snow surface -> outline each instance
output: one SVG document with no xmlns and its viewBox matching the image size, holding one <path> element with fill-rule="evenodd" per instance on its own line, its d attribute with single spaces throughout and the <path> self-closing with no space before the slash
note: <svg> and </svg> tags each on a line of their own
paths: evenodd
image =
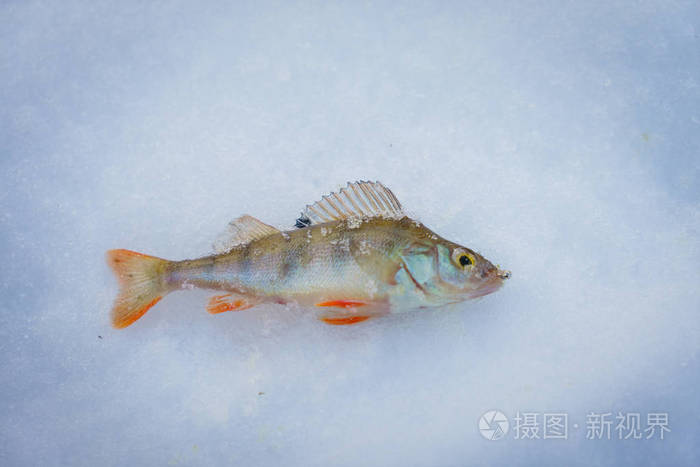
<svg viewBox="0 0 700 467">
<path fill-rule="evenodd" d="M 26 2 L 0 5 L 0 304 L 0 465 L 154 466 L 159 465 L 542 465 L 699 464 L 700 228 L 700 5 L 696 2 L 251 2 Z M 109 311 L 118 287 L 103 258 L 109 248 L 127 248 L 173 259 L 202 256 L 231 219 L 246 212 L 276 226 L 291 227 L 304 205 L 352 179 L 378 179 L 391 188 L 409 211 L 443 236 L 473 248 L 514 273 L 499 293 L 451 308 L 399 315 L 348 327 L 329 327 L 302 310 L 271 306 L 213 316 L 204 311 L 207 291 L 171 293 L 133 327 L 118 332 L 109 326 Z M 498 408 L 512 420 L 517 412 L 568 412 L 568 440 L 483 439 L 476 428 L 480 414 Z M 586 440 L 587 413 L 668 412 L 670 433 L 662 440 Z"/>
</svg>

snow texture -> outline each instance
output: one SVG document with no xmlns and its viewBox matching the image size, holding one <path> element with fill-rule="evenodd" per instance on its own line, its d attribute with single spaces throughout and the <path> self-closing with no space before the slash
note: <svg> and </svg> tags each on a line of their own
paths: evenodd
<svg viewBox="0 0 700 467">
<path fill-rule="evenodd" d="M 696 1 L 590 2 L 83 2 L 7 1 L 0 6 L 0 349 L 0 463 L 4 465 L 138 466 L 173 465 L 386 465 L 390 466 L 700 464 L 700 360 L 700 176 L 700 6 Z M 443 236 L 477 250 L 514 274 L 503 290 L 475 302 L 337 327 L 321 324 L 308 311 L 273 305 L 213 316 L 205 312 L 207 291 L 171 293 L 128 330 L 112 330 L 108 316 L 118 286 L 103 257 L 108 248 L 126 248 L 172 259 L 201 257 L 230 220 L 247 212 L 276 227 L 291 227 L 305 205 L 357 178 L 379 180 L 391 188 L 408 212 Z M 587 413 L 668 412 L 670 433 L 650 440 L 586 440 Z M 512 427 L 517 412 L 568 412 L 569 439 L 515 439 Z M 507 414 L 512 430 L 500 441 L 484 440 L 477 427 L 480 415 L 494 408 Z"/>
</svg>

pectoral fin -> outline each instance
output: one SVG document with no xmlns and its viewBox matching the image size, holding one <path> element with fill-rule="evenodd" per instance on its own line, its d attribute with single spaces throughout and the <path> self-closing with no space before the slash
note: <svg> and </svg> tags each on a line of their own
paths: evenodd
<svg viewBox="0 0 700 467">
<path fill-rule="evenodd" d="M 396 275 L 402 266 L 400 258 L 393 258 L 386 255 L 384 251 L 366 240 L 352 240 L 350 243 L 350 250 L 353 257 L 356 262 L 364 272 L 382 282 L 391 285 L 396 285 Z"/>
<path fill-rule="evenodd" d="M 216 314 L 228 311 L 241 311 L 252 307 L 259 303 L 257 300 L 241 295 L 233 293 L 228 293 L 230 294 L 219 295 L 212 297 L 207 306 L 207 311 L 212 314 Z"/>
</svg>

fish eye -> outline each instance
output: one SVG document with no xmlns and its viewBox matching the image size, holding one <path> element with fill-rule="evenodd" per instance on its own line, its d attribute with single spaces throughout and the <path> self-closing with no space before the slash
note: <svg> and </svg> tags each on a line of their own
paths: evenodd
<svg viewBox="0 0 700 467">
<path fill-rule="evenodd" d="M 475 260 L 474 256 L 463 250 L 459 249 L 454 251 L 453 255 L 453 259 L 456 264 L 463 269 L 465 269 L 469 266 L 473 266 L 475 264 Z"/>
</svg>

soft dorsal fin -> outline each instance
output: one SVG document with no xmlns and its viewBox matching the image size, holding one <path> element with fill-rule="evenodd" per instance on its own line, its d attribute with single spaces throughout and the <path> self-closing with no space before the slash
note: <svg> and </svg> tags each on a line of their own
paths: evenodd
<svg viewBox="0 0 700 467">
<path fill-rule="evenodd" d="M 213 244 L 214 252 L 221 254 L 229 251 L 235 246 L 248 243 L 253 240 L 269 236 L 270 235 L 281 231 L 249 215 L 244 215 L 230 222 L 225 232 L 222 233 Z"/>
<path fill-rule="evenodd" d="M 296 226 L 301 228 L 309 225 L 351 218 L 374 217 L 400 218 L 405 216 L 400 203 L 393 193 L 379 182 L 358 181 L 353 183 L 348 183 L 346 187 L 322 197 L 322 199 L 311 205 L 307 205 L 301 216 L 297 221 Z"/>
</svg>

